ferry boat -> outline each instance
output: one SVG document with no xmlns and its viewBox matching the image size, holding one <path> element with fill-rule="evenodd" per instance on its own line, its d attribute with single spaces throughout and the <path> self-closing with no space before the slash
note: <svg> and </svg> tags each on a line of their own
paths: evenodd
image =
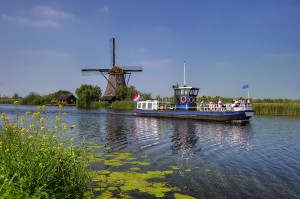
<svg viewBox="0 0 300 199">
<path fill-rule="evenodd" d="M 254 112 L 251 104 L 249 100 L 245 101 L 241 99 L 242 100 L 237 100 L 233 103 L 222 104 L 220 101 L 217 103 L 207 103 L 203 102 L 199 103 L 197 101 L 197 97 L 199 90 L 199 88 L 185 86 L 181 87 L 174 88 L 174 105 L 172 105 L 168 102 L 162 102 L 155 100 L 137 101 L 137 108 L 134 113 L 138 116 L 178 118 L 188 119 L 209 120 L 215 121 L 236 122 L 242 123 L 249 122 L 249 119 L 253 116 Z"/>
</svg>

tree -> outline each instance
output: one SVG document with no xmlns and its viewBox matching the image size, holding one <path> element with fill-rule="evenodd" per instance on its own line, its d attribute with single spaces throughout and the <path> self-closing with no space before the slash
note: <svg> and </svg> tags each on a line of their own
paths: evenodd
<svg viewBox="0 0 300 199">
<path fill-rule="evenodd" d="M 101 88 L 98 86 L 94 86 L 86 84 L 82 84 L 81 87 L 76 89 L 76 93 L 78 97 L 77 106 L 77 107 L 82 108 L 88 108 L 90 107 L 92 102 L 95 102 L 100 100 L 101 92 Z"/>
<path fill-rule="evenodd" d="M 116 100 L 120 100 L 122 101 L 127 100 L 129 100 L 127 101 L 132 100 L 133 96 L 137 93 L 137 91 L 134 86 L 126 87 L 128 86 L 123 86 L 119 87 L 116 91 L 116 95 L 115 93 L 116 99 Z"/>
<path fill-rule="evenodd" d="M 152 98 L 152 97 L 151 93 L 149 93 L 143 92 L 145 93 L 141 93 L 141 100 L 151 100 Z"/>
</svg>

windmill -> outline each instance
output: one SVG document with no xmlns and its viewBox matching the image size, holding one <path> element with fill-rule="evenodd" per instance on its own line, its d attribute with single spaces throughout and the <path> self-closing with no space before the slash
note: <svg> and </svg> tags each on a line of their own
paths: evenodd
<svg viewBox="0 0 300 199">
<path fill-rule="evenodd" d="M 115 38 L 112 38 L 112 43 L 111 41 L 112 47 L 112 67 L 109 69 L 101 69 L 103 68 L 97 69 L 82 69 L 82 71 L 83 75 L 96 74 L 102 74 L 105 79 L 107 80 L 107 84 L 106 89 L 104 94 L 101 98 L 102 101 L 114 101 L 115 99 L 115 94 L 117 89 L 122 86 L 127 86 L 132 72 L 142 72 L 142 67 L 140 66 L 122 66 L 120 67 L 116 65 L 115 60 Z M 108 79 L 104 74 L 104 73 L 108 73 Z"/>
</svg>

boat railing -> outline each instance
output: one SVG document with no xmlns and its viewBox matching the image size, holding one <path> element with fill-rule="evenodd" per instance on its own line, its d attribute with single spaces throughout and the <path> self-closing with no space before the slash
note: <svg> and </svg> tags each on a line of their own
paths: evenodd
<svg viewBox="0 0 300 199">
<path fill-rule="evenodd" d="M 235 104 L 235 105 L 227 103 L 228 104 L 217 105 L 219 104 L 198 104 L 197 107 L 197 111 L 214 111 L 218 112 L 233 111 L 243 111 L 252 109 L 252 107 L 251 103 L 243 104 Z"/>
</svg>

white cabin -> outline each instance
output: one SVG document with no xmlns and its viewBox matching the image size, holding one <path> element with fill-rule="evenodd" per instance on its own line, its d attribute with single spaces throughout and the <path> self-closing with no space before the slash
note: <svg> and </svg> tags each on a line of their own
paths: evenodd
<svg viewBox="0 0 300 199">
<path fill-rule="evenodd" d="M 139 101 L 137 104 L 137 109 L 144 110 L 162 110 L 171 109 L 171 107 L 170 102 L 160 102 L 157 100 L 147 100 L 145 101 Z"/>
</svg>

